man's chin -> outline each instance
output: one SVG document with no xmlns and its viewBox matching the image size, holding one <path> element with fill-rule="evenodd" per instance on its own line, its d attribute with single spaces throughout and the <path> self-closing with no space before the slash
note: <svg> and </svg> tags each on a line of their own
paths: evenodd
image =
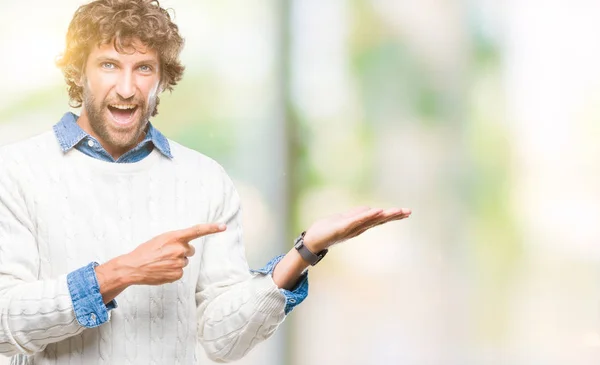
<svg viewBox="0 0 600 365">
<path fill-rule="evenodd" d="M 121 149 L 129 149 L 133 148 L 142 140 L 143 132 L 139 123 L 135 123 L 126 126 L 118 125 L 113 123 L 105 124 L 104 130 L 99 134 L 105 143 L 109 144 L 111 147 Z"/>
</svg>

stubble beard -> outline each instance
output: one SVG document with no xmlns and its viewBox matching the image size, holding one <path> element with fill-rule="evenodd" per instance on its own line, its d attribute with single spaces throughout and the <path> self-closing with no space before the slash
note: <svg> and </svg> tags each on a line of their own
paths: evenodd
<svg viewBox="0 0 600 365">
<path fill-rule="evenodd" d="M 104 100 L 98 106 L 96 99 L 89 90 L 86 84 L 83 91 L 83 100 L 90 126 L 94 133 L 105 143 L 117 149 L 128 150 L 134 147 L 140 141 L 141 137 L 145 132 L 149 119 L 156 106 L 157 96 L 150 97 L 148 104 L 143 100 L 133 100 L 137 106 L 136 112 L 139 116 L 137 120 L 132 123 L 131 127 L 120 128 L 116 128 L 113 122 L 106 119 L 111 117 L 106 114 L 111 112 L 108 109 L 108 105 L 121 103 L 126 104 L 127 102 L 119 99 L 112 101 Z"/>
</svg>

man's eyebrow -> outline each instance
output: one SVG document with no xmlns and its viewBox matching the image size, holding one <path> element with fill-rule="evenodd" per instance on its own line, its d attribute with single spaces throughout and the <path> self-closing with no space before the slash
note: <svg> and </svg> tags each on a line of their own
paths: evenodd
<svg viewBox="0 0 600 365">
<path fill-rule="evenodd" d="M 120 64 L 120 63 L 117 59 L 105 56 L 101 56 L 96 58 L 96 62 L 106 62 L 111 63 Z"/>
<path fill-rule="evenodd" d="M 153 58 L 149 58 L 136 62 L 135 65 L 137 67 L 141 65 L 149 65 L 157 67 L 159 64 L 158 60 L 157 60 Z M 100 56 L 96 58 L 96 62 L 103 63 L 105 62 L 117 64 L 121 64 L 122 63 L 118 60 L 114 58 L 106 56 Z"/>
<path fill-rule="evenodd" d="M 150 58 L 148 59 L 142 60 L 135 63 L 135 66 L 145 65 L 158 66 L 159 64 L 158 60 L 152 58 L 151 60 Z"/>
</svg>

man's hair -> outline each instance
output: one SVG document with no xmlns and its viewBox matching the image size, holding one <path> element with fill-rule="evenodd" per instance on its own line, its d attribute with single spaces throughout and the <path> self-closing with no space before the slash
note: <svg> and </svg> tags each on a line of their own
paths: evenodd
<svg viewBox="0 0 600 365">
<path fill-rule="evenodd" d="M 65 52 L 57 62 L 64 75 L 70 99 L 70 105 L 76 108 L 81 106 L 83 101 L 83 87 L 79 85 L 89 55 L 93 47 L 112 43 L 118 52 L 125 53 L 125 49 L 132 47 L 132 41 L 137 38 L 146 46 L 158 52 L 160 63 L 161 90 L 171 90 L 181 80 L 184 69 L 178 58 L 184 44 L 184 39 L 179 34 L 177 25 L 173 23 L 167 10 L 160 7 L 159 0 L 97 0 L 82 6 L 76 11 L 68 29 Z M 158 114 L 156 107 L 151 116 Z"/>
</svg>

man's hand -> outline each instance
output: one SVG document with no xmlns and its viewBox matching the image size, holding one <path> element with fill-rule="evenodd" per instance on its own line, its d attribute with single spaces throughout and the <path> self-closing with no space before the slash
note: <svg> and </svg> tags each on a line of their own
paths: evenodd
<svg viewBox="0 0 600 365">
<path fill-rule="evenodd" d="M 155 237 L 139 246 L 130 253 L 120 256 L 96 267 L 95 269 L 104 303 L 108 303 L 130 285 L 158 285 L 173 282 L 183 277 L 183 269 L 188 263 L 188 257 L 194 256 L 195 248 L 188 242 L 203 236 L 224 231 L 227 227 L 223 224 L 201 224 L 189 228 L 165 233 Z"/>
<path fill-rule="evenodd" d="M 391 221 L 403 219 L 409 217 L 412 212 L 408 209 L 403 209 L 395 208 L 383 210 L 383 209 L 364 207 L 359 207 L 342 214 L 337 214 L 320 220 L 311 225 L 304 237 L 304 243 L 311 252 L 317 253 L 337 243 L 339 243 L 361 234 L 372 227 L 386 223 Z M 277 286 L 289 290 L 293 290 L 302 274 L 309 265 L 293 247 L 284 258 L 278 263 L 273 272 L 273 279 Z"/>
<path fill-rule="evenodd" d="M 122 258 L 121 262 L 130 268 L 131 272 L 131 277 L 134 284 L 149 285 L 158 285 L 173 282 L 180 279 L 183 275 L 183 269 L 188 263 L 188 257 L 194 256 L 195 248 L 188 243 L 197 238 L 224 230 L 226 226 L 220 226 L 216 224 L 201 224 L 186 229 L 164 233 L 140 245 L 134 250 Z"/>
<path fill-rule="evenodd" d="M 316 253 L 333 245 L 357 236 L 369 229 L 374 227 L 391 221 L 403 219 L 410 216 L 412 210 L 400 208 L 383 209 L 364 207 L 359 207 L 344 213 L 334 215 L 320 220 L 311 225 L 307 231 L 304 240 L 305 245 L 311 252 Z"/>
</svg>

